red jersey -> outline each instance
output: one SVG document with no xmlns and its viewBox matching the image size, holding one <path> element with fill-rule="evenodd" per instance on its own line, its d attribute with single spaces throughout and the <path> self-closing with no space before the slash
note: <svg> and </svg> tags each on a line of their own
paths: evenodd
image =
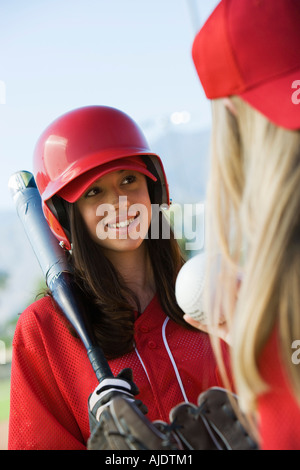
<svg viewBox="0 0 300 470">
<path fill-rule="evenodd" d="M 260 428 L 261 441 L 260 446 L 262 450 L 300 450 L 300 407 L 296 400 L 292 394 L 291 389 L 285 368 L 280 357 L 278 339 L 278 331 L 275 329 L 265 347 L 260 360 L 260 371 L 264 379 L 268 384 L 270 389 L 258 398 L 258 413 Z M 293 350 L 291 347 L 291 361 Z"/>
<path fill-rule="evenodd" d="M 90 434 L 88 416 L 88 397 L 99 383 L 90 364 L 83 344 L 70 333 L 67 322 L 63 316 L 57 312 L 50 297 L 44 297 L 31 305 L 22 313 L 16 328 L 13 344 L 13 355 L 11 379 L 11 399 L 8 449 L 13 450 L 27 449 L 56 450 L 85 449 L 87 440 Z M 196 404 L 198 395 L 209 387 L 221 384 L 218 376 L 216 364 L 208 335 L 199 331 L 190 331 L 178 325 L 166 316 L 155 296 L 144 312 L 135 322 L 135 350 L 121 357 L 108 362 L 115 376 L 124 368 L 129 367 L 133 370 L 133 378 L 140 391 L 138 396 L 148 408 L 147 418 L 152 421 L 157 419 L 168 421 L 169 411 L 180 402 L 187 401 Z"/>
</svg>

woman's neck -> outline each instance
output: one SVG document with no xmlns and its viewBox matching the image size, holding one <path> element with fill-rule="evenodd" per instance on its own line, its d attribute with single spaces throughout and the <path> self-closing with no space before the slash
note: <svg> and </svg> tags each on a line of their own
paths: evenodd
<svg viewBox="0 0 300 470">
<path fill-rule="evenodd" d="M 143 312 L 152 299 L 156 292 L 156 288 L 153 270 L 146 243 L 144 242 L 139 248 L 133 251 L 121 252 L 111 252 L 107 255 L 117 271 L 119 272 L 127 287 L 133 291 L 139 300 L 141 312 Z"/>
</svg>

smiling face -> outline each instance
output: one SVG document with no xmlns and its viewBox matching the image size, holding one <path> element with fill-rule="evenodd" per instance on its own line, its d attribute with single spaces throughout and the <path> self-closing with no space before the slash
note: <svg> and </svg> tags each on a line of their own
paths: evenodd
<svg viewBox="0 0 300 470">
<path fill-rule="evenodd" d="M 148 191 L 146 176 L 136 171 L 126 170 L 121 170 L 109 173 L 95 181 L 84 193 L 76 203 L 80 213 L 85 223 L 91 237 L 94 241 L 102 246 L 104 250 L 123 251 L 131 251 L 136 249 L 142 244 L 149 229 L 151 218 L 151 203 Z"/>
</svg>

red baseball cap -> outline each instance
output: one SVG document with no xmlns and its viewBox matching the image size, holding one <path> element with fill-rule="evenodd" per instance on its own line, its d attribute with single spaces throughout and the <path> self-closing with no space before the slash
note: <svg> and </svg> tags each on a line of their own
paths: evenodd
<svg viewBox="0 0 300 470">
<path fill-rule="evenodd" d="M 78 200 L 94 181 L 111 172 L 122 170 L 130 170 L 140 172 L 154 181 L 158 180 L 148 169 L 141 156 L 135 156 L 133 157 L 121 158 L 96 167 L 84 173 L 73 180 L 61 189 L 57 194 L 68 202 L 72 203 Z"/>
<path fill-rule="evenodd" d="M 233 95 L 237 95 L 263 114 L 271 121 L 280 126 L 291 129 L 300 129 L 300 0 L 221 0 L 195 38 L 192 50 L 192 55 L 195 66 L 206 95 L 210 99 L 226 97 Z"/>
</svg>

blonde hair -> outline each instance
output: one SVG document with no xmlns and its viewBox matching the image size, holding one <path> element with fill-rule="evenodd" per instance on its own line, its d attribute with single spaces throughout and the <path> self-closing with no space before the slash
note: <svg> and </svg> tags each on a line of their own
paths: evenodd
<svg viewBox="0 0 300 470">
<path fill-rule="evenodd" d="M 231 97 L 237 112 L 235 116 L 225 107 L 223 100 L 214 100 L 212 104 L 213 120 L 211 169 L 207 201 L 208 220 L 207 226 L 208 254 L 221 253 L 220 282 L 218 282 L 215 311 L 222 311 L 232 331 L 232 360 L 235 385 L 243 410 L 248 413 L 255 411 L 257 395 L 265 391 L 267 386 L 259 372 L 258 361 L 263 348 L 275 327 L 278 326 L 281 356 L 289 376 L 293 392 L 300 403 L 300 372 L 291 360 L 293 340 L 300 339 L 300 131 L 291 131 L 276 126 L 238 97 Z M 240 275 L 242 279 L 240 290 L 237 284 Z"/>
</svg>

